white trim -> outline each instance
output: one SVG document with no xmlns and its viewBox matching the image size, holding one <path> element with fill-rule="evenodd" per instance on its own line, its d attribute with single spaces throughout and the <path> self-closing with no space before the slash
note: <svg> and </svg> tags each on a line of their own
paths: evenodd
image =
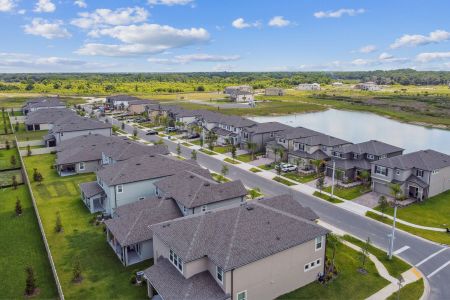
<svg viewBox="0 0 450 300">
<path fill-rule="evenodd" d="M 121 184 L 116 186 L 117 192 L 118 193 L 123 193 L 123 185 Z"/>
<path fill-rule="evenodd" d="M 85 163 L 84 162 L 80 162 L 79 165 L 79 170 L 85 170 Z"/>
<path fill-rule="evenodd" d="M 324 238 L 323 237 L 325 236 L 322 236 L 318 237 L 316 237 L 314 241 L 315 241 L 315 251 L 318 251 L 322 249 L 323 247 Z M 320 247 L 319 248 L 317 247 L 319 243 L 320 243 Z M 319 240 L 318 239 L 320 238 L 320 242 L 317 241 Z"/>
<path fill-rule="evenodd" d="M 223 284 L 224 278 L 224 274 L 223 269 L 218 266 L 216 266 L 216 279 Z M 220 280 L 219 275 L 220 273 L 221 278 Z"/>
<path fill-rule="evenodd" d="M 247 294 L 247 290 L 242 291 L 238 292 L 237 293 L 236 300 L 239 300 L 239 296 L 240 294 L 244 294 L 244 296 L 243 300 L 248 300 Z"/>
</svg>

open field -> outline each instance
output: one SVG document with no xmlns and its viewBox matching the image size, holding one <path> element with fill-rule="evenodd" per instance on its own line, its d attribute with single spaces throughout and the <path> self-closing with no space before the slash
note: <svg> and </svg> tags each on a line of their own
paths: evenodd
<svg viewBox="0 0 450 300">
<path fill-rule="evenodd" d="M 335 261 L 337 269 L 339 273 L 337 277 L 330 283 L 325 285 L 315 282 L 278 298 L 279 299 L 364 299 L 381 289 L 390 283 L 386 279 L 382 278 L 378 273 L 373 263 L 369 259 L 366 263 L 366 269 L 368 272 L 365 276 L 357 271 L 360 266 L 359 253 L 356 251 L 340 243 L 337 248 Z M 327 257 L 331 257 L 331 248 L 327 248 Z"/>
<path fill-rule="evenodd" d="M 32 179 L 33 168 L 37 168 L 44 178 L 42 184 L 32 182 L 32 187 L 55 263 L 65 296 L 69 299 L 109 299 L 113 298 L 128 299 L 144 298 L 146 293 L 145 287 L 138 287 L 130 285 L 130 277 L 132 273 L 150 266 L 149 261 L 126 268 L 121 263 L 106 241 L 106 237 L 102 227 L 89 224 L 93 217 L 88 211 L 80 199 L 78 183 L 94 180 L 96 175 L 90 174 L 61 177 L 57 176 L 55 170 L 50 168 L 56 156 L 49 154 L 26 157 L 25 162 L 27 171 Z M 79 260 L 82 268 L 83 281 L 79 283 L 72 283 L 72 270 L 76 260 Z M 60 214 L 63 227 L 63 233 L 55 233 L 56 213 Z"/>
<path fill-rule="evenodd" d="M 23 298 L 26 277 L 25 270 L 26 266 L 32 266 L 36 275 L 39 294 L 32 299 L 56 299 L 58 295 L 50 265 L 38 225 L 38 223 L 27 187 L 23 184 L 15 190 L 11 188 L 4 189 L 0 189 L 0 241 L 0 251 L 3 255 L 0 255 L 0 298 L 7 299 L 19 299 Z M 16 199 L 20 199 L 23 211 L 22 216 L 16 217 L 14 211 Z"/>
</svg>

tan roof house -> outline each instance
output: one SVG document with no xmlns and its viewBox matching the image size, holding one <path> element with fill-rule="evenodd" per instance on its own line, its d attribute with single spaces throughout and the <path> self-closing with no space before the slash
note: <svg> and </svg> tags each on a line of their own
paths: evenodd
<svg viewBox="0 0 450 300">
<path fill-rule="evenodd" d="M 299 288 L 316 280 L 324 271 L 325 247 L 326 236 L 329 231 L 313 222 L 319 217 L 310 209 L 303 207 L 288 194 L 271 198 L 255 201 L 238 206 L 185 217 L 151 226 L 153 233 L 153 245 L 155 264 L 144 271 L 148 287 L 148 297 L 154 297 L 153 289 L 164 299 L 272 299 Z"/>
</svg>

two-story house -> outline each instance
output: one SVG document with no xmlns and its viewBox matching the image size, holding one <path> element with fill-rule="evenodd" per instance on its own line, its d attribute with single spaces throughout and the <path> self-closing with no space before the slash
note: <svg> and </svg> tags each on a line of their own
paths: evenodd
<svg viewBox="0 0 450 300">
<path fill-rule="evenodd" d="M 399 184 L 405 197 L 421 200 L 434 196 L 450 189 L 450 156 L 433 150 L 422 150 L 419 151 L 380 160 L 371 163 L 372 167 L 371 178 L 372 176 L 372 187 L 375 192 L 387 195 L 391 195 L 390 188 L 391 184 Z"/>
<path fill-rule="evenodd" d="M 404 149 L 382 142 L 375 140 L 371 140 L 365 142 L 341 146 L 336 148 L 332 151 L 330 159 L 326 164 L 326 175 L 332 177 L 333 171 L 333 162 L 335 167 L 335 174 L 336 178 L 346 181 L 358 181 L 360 172 L 364 171 L 371 172 L 371 163 L 375 161 L 400 155 L 403 153 Z"/>
<path fill-rule="evenodd" d="M 157 195 L 167 198 L 173 199 L 177 204 L 184 215 L 188 215 L 211 210 L 226 206 L 241 204 L 248 192 L 240 180 L 221 183 L 214 181 L 208 171 L 204 169 L 204 172 L 192 171 L 184 171 L 169 177 L 163 178 L 155 183 Z"/>
<path fill-rule="evenodd" d="M 303 207 L 288 194 L 276 197 L 254 201 L 236 207 L 214 210 L 206 213 L 193 215 L 153 225 L 153 245 L 155 264 L 143 272 L 148 284 L 148 297 L 153 298 L 153 288 L 162 299 L 273 299 L 315 281 L 324 271 L 325 260 L 326 236 L 329 231 L 313 222 L 319 217 L 311 210 Z"/>
<path fill-rule="evenodd" d="M 246 136 L 242 134 L 243 130 L 250 127 L 255 126 L 257 122 L 238 116 L 218 114 L 216 115 L 217 119 L 212 118 L 214 120 L 211 122 L 211 118 L 208 119 L 206 128 L 209 128 L 211 123 L 216 124 L 210 130 L 216 134 L 218 138 L 216 142 L 219 145 L 225 145 L 228 141 L 238 146 L 241 144 L 241 136 Z M 206 134 L 205 130 L 203 134 Z"/>
<path fill-rule="evenodd" d="M 91 212 L 102 211 L 111 216 L 117 207 L 137 201 L 152 196 L 156 196 L 156 191 L 155 182 L 165 177 L 173 175 L 184 170 L 195 170 L 201 167 L 194 161 L 188 160 L 182 161 L 172 157 L 161 155 L 142 155 L 137 156 L 105 166 L 96 173 L 97 177 L 97 181 L 80 184 L 81 192 L 81 198 Z"/>
<path fill-rule="evenodd" d="M 254 152 L 264 152 L 266 147 L 267 143 L 275 140 L 276 134 L 285 130 L 293 128 L 289 126 L 278 122 L 265 122 L 263 123 L 258 123 L 253 126 L 243 128 L 241 133 L 240 144 L 240 149 L 248 149 L 248 143 L 252 143 L 254 146 Z"/>
<path fill-rule="evenodd" d="M 55 108 L 53 109 L 42 109 L 30 112 L 29 112 L 25 118 L 25 126 L 26 130 L 31 131 L 45 130 L 49 130 L 53 128 L 53 125 L 57 120 L 71 116 L 75 116 L 76 114 L 75 112 L 69 109 L 63 108 Z"/>
<path fill-rule="evenodd" d="M 120 110 L 126 110 L 131 102 L 133 102 L 140 99 L 136 97 L 127 95 L 112 95 L 114 96 L 110 96 L 106 97 L 106 104 L 110 109 L 115 110 L 115 109 Z"/>
</svg>

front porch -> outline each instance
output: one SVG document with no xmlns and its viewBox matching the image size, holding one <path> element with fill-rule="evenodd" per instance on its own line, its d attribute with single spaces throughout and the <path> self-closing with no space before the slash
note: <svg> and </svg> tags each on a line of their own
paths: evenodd
<svg viewBox="0 0 450 300">
<path fill-rule="evenodd" d="M 110 230 L 107 230 L 107 241 L 117 256 L 124 266 L 129 266 L 141 262 L 146 259 L 142 258 L 139 253 L 140 249 L 140 245 L 139 243 L 131 245 L 125 246 L 121 246 L 114 236 Z"/>
<path fill-rule="evenodd" d="M 75 175 L 76 173 L 76 165 L 74 164 L 68 164 L 64 165 L 58 165 L 57 168 L 58 174 L 61 176 L 66 176 Z"/>
</svg>

